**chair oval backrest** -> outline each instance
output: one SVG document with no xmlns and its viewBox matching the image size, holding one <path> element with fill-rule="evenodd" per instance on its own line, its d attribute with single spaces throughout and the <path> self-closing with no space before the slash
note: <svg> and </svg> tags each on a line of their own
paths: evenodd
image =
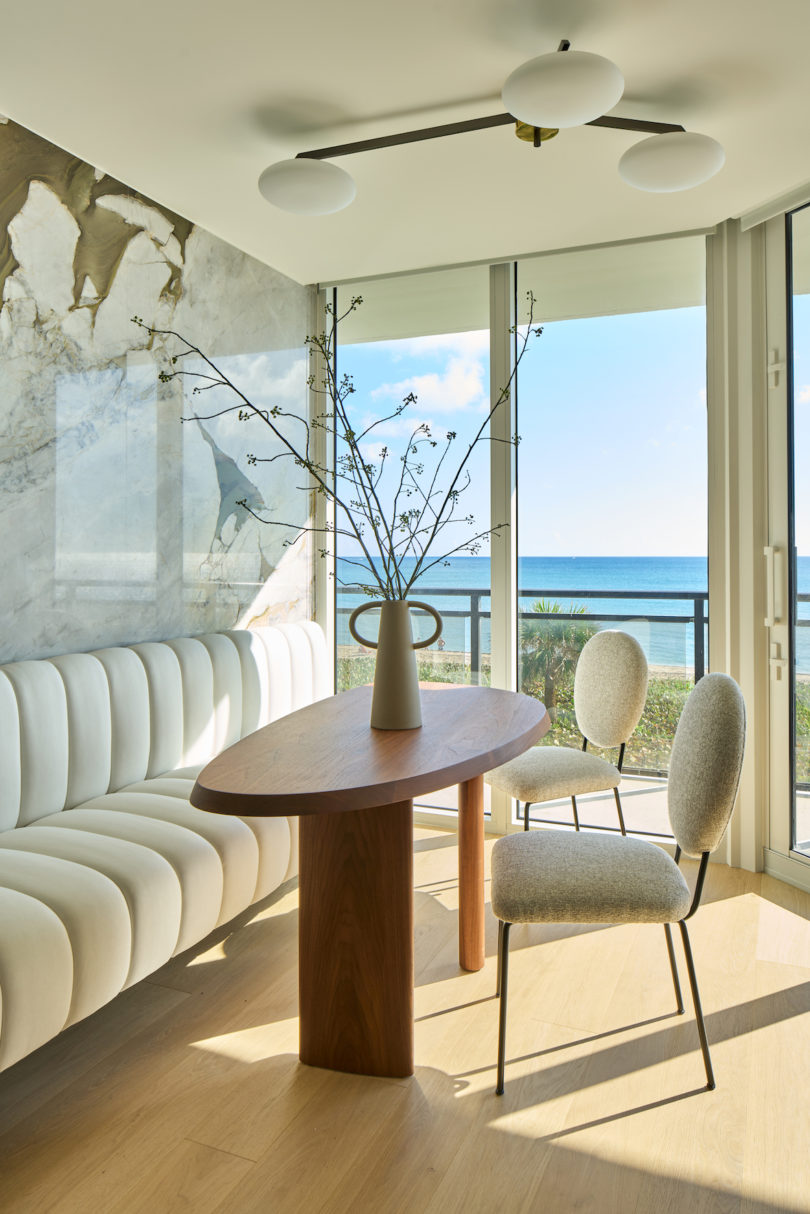
<svg viewBox="0 0 810 1214">
<path fill-rule="evenodd" d="M 670 758 L 668 786 L 669 815 L 676 840 L 685 854 L 695 856 L 714 850 L 722 839 L 733 809 L 739 782 L 745 743 L 745 705 L 739 686 L 731 677 L 719 672 L 703 677 L 689 694 L 678 724 Z"/>
<path fill-rule="evenodd" d="M 648 673 L 646 658 L 639 642 L 629 634 L 616 630 L 605 630 L 597 633 L 583 647 L 576 668 L 574 684 L 574 706 L 579 729 L 589 742 L 599 747 L 616 747 L 630 738 L 642 714 L 646 700 Z"/>
</svg>

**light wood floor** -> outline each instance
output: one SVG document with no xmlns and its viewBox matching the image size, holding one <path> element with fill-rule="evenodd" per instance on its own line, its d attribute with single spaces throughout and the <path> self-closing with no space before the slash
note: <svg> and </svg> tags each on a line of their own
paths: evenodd
<svg viewBox="0 0 810 1214">
<path fill-rule="evenodd" d="M 416 831 L 416 1075 L 405 1082 L 349 1077 L 303 1067 L 297 1061 L 296 980 L 296 890 L 290 886 L 241 920 L 238 927 L 177 960 L 0 1077 L 0 1208 L 4 1214 L 158 1212 L 297 1214 L 454 1214 L 458 1212 L 591 1211 L 595 1214 L 810 1211 L 810 897 L 768 878 L 712 866 L 705 899 L 691 932 L 719 1088 L 707 1093 L 693 1017 L 675 1017 L 662 928 L 514 928 L 506 1095 L 493 1096 L 497 1006 L 493 997 L 496 925 L 488 911 L 488 960 L 481 974 L 461 974 L 456 963 L 456 856 L 454 835 Z"/>
</svg>

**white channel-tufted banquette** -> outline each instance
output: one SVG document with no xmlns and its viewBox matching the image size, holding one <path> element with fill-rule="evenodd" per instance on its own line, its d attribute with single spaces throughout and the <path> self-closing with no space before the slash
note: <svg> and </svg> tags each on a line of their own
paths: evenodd
<svg viewBox="0 0 810 1214">
<path fill-rule="evenodd" d="M 330 674 L 324 635 L 315 623 L 303 623 L 169 640 L 0 666 L 0 1070 L 9 1066 L 266 895 L 297 873 L 297 823 L 295 819 L 222 817 L 194 809 L 188 800 L 197 773 L 215 754 L 261 726 L 330 693 Z"/>
</svg>

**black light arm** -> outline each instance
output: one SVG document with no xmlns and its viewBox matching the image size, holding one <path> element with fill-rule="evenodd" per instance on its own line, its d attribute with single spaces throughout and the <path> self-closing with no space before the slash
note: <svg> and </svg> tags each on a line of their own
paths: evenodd
<svg viewBox="0 0 810 1214">
<path fill-rule="evenodd" d="M 398 134 L 322 148 L 299 153 L 296 158 L 324 159 L 405 144 L 505 125 L 514 124 L 515 120 L 510 114 L 497 115 L 404 132 Z"/>
<path fill-rule="evenodd" d="M 509 113 L 495 115 L 409 131 L 387 136 L 306 151 L 297 154 L 296 158 L 327 159 L 421 141 L 507 125 L 514 125 L 517 120 Z M 663 133 L 681 131 L 685 129 L 682 125 L 607 116 L 601 116 L 584 125 L 648 133 Z"/>
<path fill-rule="evenodd" d="M 519 121 L 512 114 L 505 113 L 405 132 L 394 135 L 342 144 L 298 153 L 296 159 L 325 159 L 406 144 L 484 129 L 513 124 Z M 584 124 L 601 127 L 658 134 L 685 130 L 682 125 L 602 116 Z M 571 47 L 570 39 L 561 39 L 557 52 L 567 52 Z M 540 128 L 535 128 L 533 145 L 540 148 L 542 140 Z"/>
</svg>

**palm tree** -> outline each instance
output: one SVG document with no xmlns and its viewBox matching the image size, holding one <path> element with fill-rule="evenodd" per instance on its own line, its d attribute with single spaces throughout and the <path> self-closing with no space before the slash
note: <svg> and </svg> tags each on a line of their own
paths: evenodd
<svg viewBox="0 0 810 1214">
<path fill-rule="evenodd" d="M 587 641 L 597 630 L 593 624 L 567 619 L 522 620 L 520 627 L 519 646 L 522 691 L 537 694 L 538 686 L 542 679 L 543 687 L 542 699 L 553 723 L 556 719 L 559 683 L 574 671 L 580 652 Z M 531 604 L 530 612 L 545 615 L 570 615 L 583 616 L 588 612 L 584 606 L 574 606 L 566 611 L 558 601 L 537 600 Z"/>
</svg>

